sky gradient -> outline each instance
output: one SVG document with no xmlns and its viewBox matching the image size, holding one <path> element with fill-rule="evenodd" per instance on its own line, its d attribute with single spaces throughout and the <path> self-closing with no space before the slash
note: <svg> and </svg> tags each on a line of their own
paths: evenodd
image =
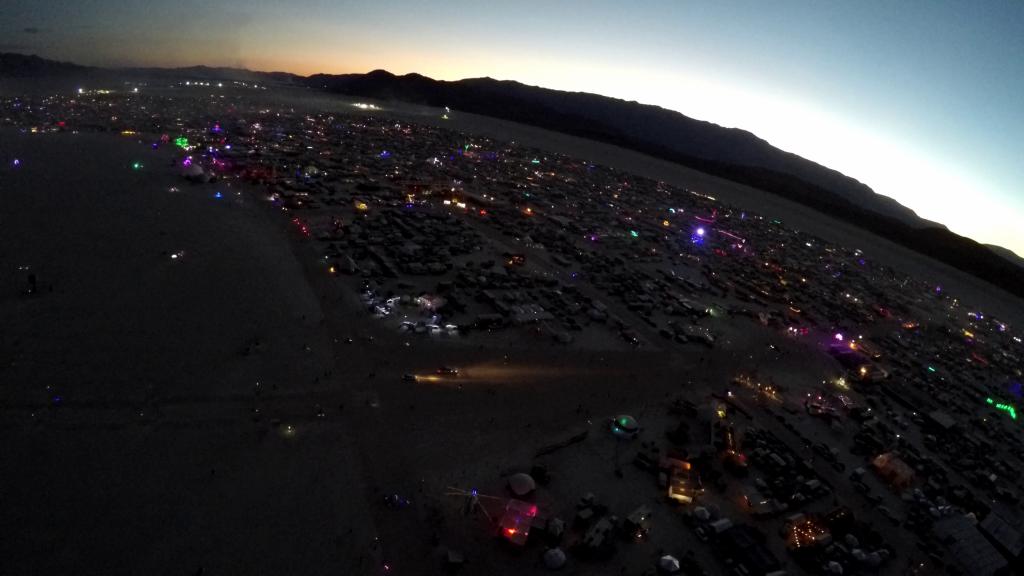
<svg viewBox="0 0 1024 576">
<path fill-rule="evenodd" d="M 979 3 L 905 0 L 898 2 L 731 2 L 695 3 L 672 0 L 632 3 L 606 0 L 493 2 L 489 3 L 395 0 L 389 3 L 308 0 L 285 3 L 250 0 L 147 2 L 136 0 L 7 0 L 0 16 L 0 51 L 16 51 L 92 65 L 225 65 L 305 74 L 359 72 L 382 68 L 398 73 L 416 72 L 443 80 L 488 76 L 559 89 L 592 92 L 666 107 L 699 119 L 749 130 L 775 145 L 838 170 L 965 236 L 1024 252 L 1024 5 L 1019 1 Z"/>
</svg>

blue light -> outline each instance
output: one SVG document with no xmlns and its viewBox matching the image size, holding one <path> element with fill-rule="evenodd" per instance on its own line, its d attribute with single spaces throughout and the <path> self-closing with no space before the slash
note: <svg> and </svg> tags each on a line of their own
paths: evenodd
<svg viewBox="0 0 1024 576">
<path fill-rule="evenodd" d="M 221 192 L 219 191 L 214 194 L 214 198 L 219 199 L 221 199 L 223 196 Z"/>
<path fill-rule="evenodd" d="M 22 164 L 21 163 L 20 159 L 15 158 L 12 163 L 13 167 L 17 168 L 18 167 Z"/>
<path fill-rule="evenodd" d="M 698 229 L 697 227 L 696 234 L 699 236 L 703 237 L 705 234 L 705 230 L 703 227 L 699 227 Z"/>
<path fill-rule="evenodd" d="M 379 157 L 383 159 L 389 158 L 391 155 L 390 151 L 385 150 L 380 153 Z"/>
</svg>

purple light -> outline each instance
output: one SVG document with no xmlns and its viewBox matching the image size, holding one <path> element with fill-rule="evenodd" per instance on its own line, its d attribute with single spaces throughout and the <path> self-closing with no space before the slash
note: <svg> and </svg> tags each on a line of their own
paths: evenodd
<svg viewBox="0 0 1024 576">
<path fill-rule="evenodd" d="M 188 167 L 192 165 L 192 161 L 191 157 L 186 157 L 183 161 L 183 165 L 184 167 Z"/>
<path fill-rule="evenodd" d="M 843 335 L 840 333 L 836 333 L 834 337 L 837 341 L 843 341 Z"/>
<path fill-rule="evenodd" d="M 12 165 L 16 168 L 20 166 L 21 164 L 21 163 L 20 159 L 15 158 L 12 163 Z"/>
</svg>

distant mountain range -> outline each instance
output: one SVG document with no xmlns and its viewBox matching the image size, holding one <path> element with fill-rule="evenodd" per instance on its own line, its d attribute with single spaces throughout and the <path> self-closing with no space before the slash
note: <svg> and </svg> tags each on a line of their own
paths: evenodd
<svg viewBox="0 0 1024 576">
<path fill-rule="evenodd" d="M 680 113 L 655 106 L 584 93 L 559 91 L 486 78 L 442 82 L 417 74 L 398 76 L 382 70 L 359 74 L 301 76 L 280 72 L 266 73 L 230 68 L 191 67 L 174 69 L 136 68 L 115 70 L 87 67 L 18 54 L 0 54 L 0 76 L 34 77 L 77 74 L 164 77 L 253 81 L 301 86 L 345 95 L 442 107 L 513 121 L 621 146 L 770 192 L 853 224 L 984 279 L 1020 296 L 1024 296 L 1024 261 L 1008 249 L 984 245 L 955 234 L 939 224 L 922 219 L 910 209 L 839 172 L 777 148 L 752 133 L 690 118 Z"/>
</svg>

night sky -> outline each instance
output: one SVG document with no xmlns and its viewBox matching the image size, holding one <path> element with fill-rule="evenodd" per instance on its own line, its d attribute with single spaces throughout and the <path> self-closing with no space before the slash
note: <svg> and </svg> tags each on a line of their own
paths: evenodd
<svg viewBox="0 0 1024 576">
<path fill-rule="evenodd" d="M 96 65 L 223 65 L 301 73 L 364 72 L 381 67 L 396 73 L 418 72 L 441 80 L 486 76 L 554 88 L 591 92 L 660 105 L 699 119 L 747 129 L 776 145 L 843 172 L 962 234 L 1024 253 L 1024 234 L 1019 232 L 1024 203 L 1024 3 L 1018 2 L 749 2 L 692 3 L 679 1 L 617 2 L 601 0 L 493 2 L 349 2 L 334 0 L 275 2 L 252 0 L 149 2 L 137 0 L 6 0 L 0 16 L 0 49 Z"/>
</svg>

